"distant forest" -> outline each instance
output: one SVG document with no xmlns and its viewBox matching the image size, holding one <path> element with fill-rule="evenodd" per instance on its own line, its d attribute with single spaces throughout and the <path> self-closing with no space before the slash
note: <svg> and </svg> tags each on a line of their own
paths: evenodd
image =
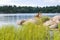
<svg viewBox="0 0 60 40">
<path fill-rule="evenodd" d="M 59 5 L 57 6 L 51 6 L 47 7 L 49 6 L 43 7 L 34 7 L 28 6 L 30 7 L 24 6 L 18 6 L 18 7 L 14 5 L 15 6 L 0 6 L 0 13 L 35 13 L 39 12 L 46 13 L 60 13 L 60 6 Z"/>
</svg>

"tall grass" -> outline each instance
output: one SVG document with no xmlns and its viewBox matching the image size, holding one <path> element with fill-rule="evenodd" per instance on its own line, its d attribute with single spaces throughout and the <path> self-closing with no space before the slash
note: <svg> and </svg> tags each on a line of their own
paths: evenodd
<svg viewBox="0 0 60 40">
<path fill-rule="evenodd" d="M 48 31 L 49 30 L 48 27 L 47 27 L 43 25 L 38 25 L 30 23 L 26 24 L 28 25 L 22 25 L 24 26 L 17 28 L 19 29 L 16 28 L 12 25 L 5 25 L 1 27 L 3 28 L 0 28 L 0 40 L 49 40 L 49 36 Z"/>
<path fill-rule="evenodd" d="M 0 27 L 0 40 L 15 40 L 15 30 L 14 26 L 11 25 L 7 26 L 9 25 L 4 25 L 4 27 L 3 25 L 1 29 Z"/>
<path fill-rule="evenodd" d="M 56 30 L 54 30 L 54 40 L 60 40 L 60 22 L 58 25 L 58 29 Z"/>
<path fill-rule="evenodd" d="M 3 28 L 0 28 L 0 40 L 50 40 L 49 29 L 49 28 L 43 25 L 43 22 L 40 18 L 39 21 L 38 19 L 36 24 L 30 23 L 26 23 L 28 24 L 22 25 L 22 26 L 17 28 L 12 25 L 5 25 L 1 27 Z"/>
<path fill-rule="evenodd" d="M 46 26 L 33 24 L 31 23 L 26 24 L 28 25 L 23 25 L 22 30 L 21 28 L 20 32 L 18 32 L 20 36 L 20 40 L 45 40 L 49 39 L 48 30 L 49 30 Z"/>
</svg>

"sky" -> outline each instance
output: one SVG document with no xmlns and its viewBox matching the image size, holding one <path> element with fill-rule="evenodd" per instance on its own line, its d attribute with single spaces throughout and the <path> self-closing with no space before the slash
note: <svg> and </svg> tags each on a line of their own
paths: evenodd
<svg viewBox="0 0 60 40">
<path fill-rule="evenodd" d="M 0 6 L 8 5 L 12 5 L 13 7 L 13 5 L 20 6 L 31 6 L 35 7 L 39 6 L 40 7 L 49 6 L 53 6 L 60 5 L 60 0 L 0 0 Z"/>
</svg>

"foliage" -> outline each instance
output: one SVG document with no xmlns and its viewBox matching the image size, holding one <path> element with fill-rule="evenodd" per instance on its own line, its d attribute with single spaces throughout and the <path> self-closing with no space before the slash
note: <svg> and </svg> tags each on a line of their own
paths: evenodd
<svg viewBox="0 0 60 40">
<path fill-rule="evenodd" d="M 50 18 L 46 16 L 44 16 L 41 18 L 42 22 L 45 22 L 49 20 Z"/>
<path fill-rule="evenodd" d="M 60 40 L 60 22 L 58 25 L 58 29 L 56 30 L 54 30 L 54 40 Z"/>
<path fill-rule="evenodd" d="M 50 40 L 49 37 L 49 28 L 41 24 L 41 25 L 34 24 L 30 23 L 29 23 L 25 25 L 21 25 L 23 26 L 17 28 L 12 25 L 5 25 L 1 27 L 3 28 L 0 28 L 0 40 Z"/>
<path fill-rule="evenodd" d="M 54 33 L 54 39 L 52 40 L 60 40 L 60 32 L 55 30 Z"/>
<path fill-rule="evenodd" d="M 15 34 L 16 36 L 15 31 L 15 29 L 13 25 L 4 25 L 4 27 L 3 25 L 1 29 L 0 27 L 0 40 L 15 40 Z"/>
<path fill-rule="evenodd" d="M 42 25 L 38 25 L 30 23 L 26 24 L 28 25 L 23 25 L 20 31 L 20 33 L 18 32 L 20 36 L 20 40 L 48 40 L 49 39 L 49 35 L 48 32 L 49 34 L 48 29 L 49 31 L 48 27 Z"/>
<path fill-rule="evenodd" d="M 30 7 L 24 6 L 20 7 L 22 6 L 18 6 L 18 7 L 14 5 L 15 6 L 0 6 L 0 12 L 3 13 L 35 13 L 39 12 L 46 13 L 60 13 L 60 6 L 59 5 L 55 6 L 45 7 L 32 7 L 28 6 Z"/>
<path fill-rule="evenodd" d="M 58 25 L 58 29 L 60 30 L 60 22 Z"/>
<path fill-rule="evenodd" d="M 37 20 L 37 24 L 34 24 L 34 23 L 28 23 L 19 27 L 16 27 L 12 25 L 4 25 L 2 27 L 0 27 L 0 40 L 60 40 L 60 23 L 58 24 L 58 30 L 53 30 L 51 31 L 52 32 L 52 34 L 50 34 L 50 30 L 49 27 L 43 25 L 43 22 L 46 21 L 47 19 L 50 19 L 46 17 L 42 17 L 42 18 Z M 52 37 L 50 37 L 52 35 Z M 43 20 L 42 19 L 43 19 Z M 45 20 L 44 19 L 45 19 Z M 44 21 L 43 20 L 44 20 Z"/>
</svg>

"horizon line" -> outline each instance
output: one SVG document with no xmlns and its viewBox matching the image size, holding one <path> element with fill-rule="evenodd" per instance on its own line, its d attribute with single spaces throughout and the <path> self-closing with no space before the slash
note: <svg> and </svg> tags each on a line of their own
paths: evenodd
<svg viewBox="0 0 60 40">
<path fill-rule="evenodd" d="M 25 7 L 25 6 L 28 7 L 51 7 L 49 6 L 42 6 L 36 5 L 38 6 L 33 6 L 29 5 L 31 6 L 25 5 L 21 6 L 21 4 L 20 7 Z M 1 6 L 14 6 L 19 7 L 20 6 L 15 5 L 0 5 Z M 50 5 L 53 6 L 60 6 L 60 5 Z"/>
</svg>

